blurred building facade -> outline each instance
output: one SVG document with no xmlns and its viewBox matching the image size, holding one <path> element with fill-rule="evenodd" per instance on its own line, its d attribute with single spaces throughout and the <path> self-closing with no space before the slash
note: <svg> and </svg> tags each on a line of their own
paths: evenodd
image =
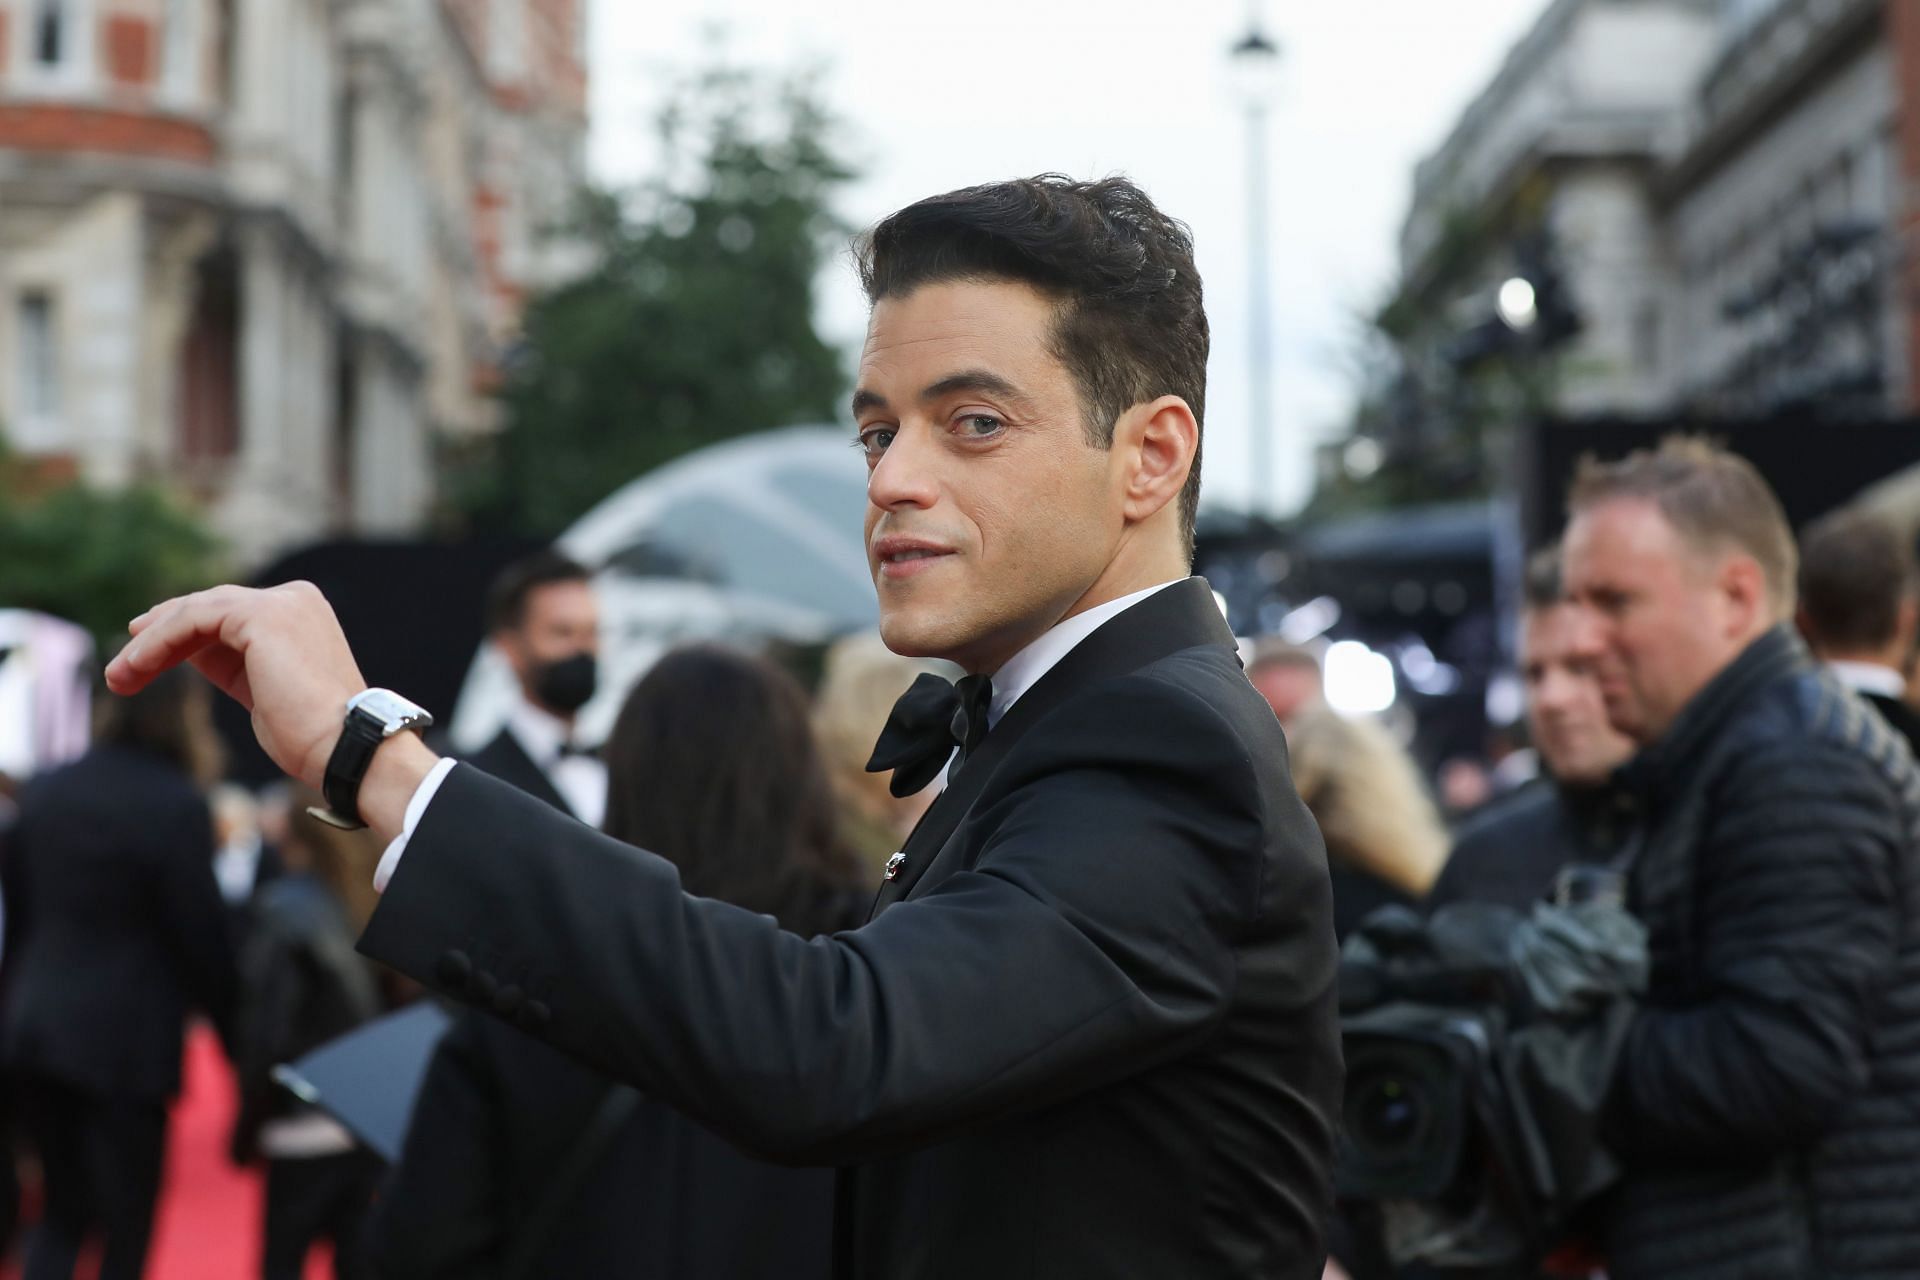
<svg viewBox="0 0 1920 1280">
<path fill-rule="evenodd" d="M 584 0 L 0 0 L 0 423 L 9 447 L 108 486 L 155 478 L 193 493 L 244 564 L 320 535 L 409 533 L 429 511 L 437 442 L 492 427 L 488 389 L 527 295 L 574 266 L 540 238 L 581 179 L 585 129 Z"/>
<path fill-rule="evenodd" d="M 1657 186 L 1663 154 L 1712 55 L 1717 26 L 1713 0 L 1554 0 L 1435 153 L 1419 165 L 1401 239 L 1402 307 L 1421 321 L 1411 327 L 1412 348 L 1423 360 L 1467 365 L 1504 338 L 1494 304 L 1502 281 L 1524 276 L 1545 287 L 1547 273 L 1580 317 L 1580 330 L 1568 337 L 1567 375 L 1555 389 L 1556 407 L 1569 412 L 1648 408 L 1662 396 L 1653 376 L 1658 354 L 1648 335 L 1666 269 Z"/>
<path fill-rule="evenodd" d="M 1401 240 L 1401 291 L 1384 313 L 1407 391 L 1385 399 L 1368 430 L 1390 451 L 1427 431 L 1447 431 L 1446 389 L 1474 376 L 1484 360 L 1552 372 L 1533 382 L 1531 411 L 1559 415 L 1754 417 L 1796 413 L 1865 418 L 1912 411 L 1920 394 L 1914 372 L 1920 345 L 1920 263 L 1904 248 L 1920 218 L 1920 7 L 1909 0 L 1553 0 L 1438 150 L 1419 166 Z M 1501 285 L 1524 279 L 1538 308 L 1517 326 L 1501 314 Z"/>
</svg>

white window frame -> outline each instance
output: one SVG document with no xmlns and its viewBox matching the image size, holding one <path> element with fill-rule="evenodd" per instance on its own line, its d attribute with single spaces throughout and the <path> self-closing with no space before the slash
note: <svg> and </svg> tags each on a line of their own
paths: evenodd
<svg viewBox="0 0 1920 1280">
<path fill-rule="evenodd" d="M 8 433 L 14 444 L 24 452 L 48 452 L 61 450 L 68 442 L 62 423 L 65 404 L 64 356 L 61 327 L 62 309 L 58 290 L 42 284 L 26 284 L 14 291 L 11 302 L 11 349 L 9 356 L 14 376 L 14 411 Z M 34 309 L 42 313 L 38 323 L 29 320 Z"/>
<path fill-rule="evenodd" d="M 165 0 L 162 10 L 160 98 L 168 104 L 180 108 L 200 107 L 204 80 L 203 58 L 205 23 L 205 0 Z"/>
<path fill-rule="evenodd" d="M 13 70 L 22 85 L 33 93 L 63 96 L 85 93 L 94 83 L 98 34 L 93 0 L 19 0 L 14 7 L 20 39 L 8 41 L 13 47 Z M 58 63 L 47 65 L 38 59 L 38 23 L 44 4 L 56 4 L 63 10 L 62 57 Z"/>
</svg>

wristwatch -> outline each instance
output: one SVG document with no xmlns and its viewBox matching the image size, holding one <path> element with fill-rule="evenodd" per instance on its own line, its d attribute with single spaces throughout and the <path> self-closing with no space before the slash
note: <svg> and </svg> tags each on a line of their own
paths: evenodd
<svg viewBox="0 0 1920 1280">
<path fill-rule="evenodd" d="M 322 787 L 328 808 L 309 807 L 310 816 L 342 830 L 359 830 L 366 826 L 356 803 L 362 782 L 376 750 L 387 739 L 403 731 L 420 732 L 433 724 L 433 717 L 422 708 L 388 689 L 370 688 L 349 699 L 343 729 L 328 762 Z"/>
</svg>

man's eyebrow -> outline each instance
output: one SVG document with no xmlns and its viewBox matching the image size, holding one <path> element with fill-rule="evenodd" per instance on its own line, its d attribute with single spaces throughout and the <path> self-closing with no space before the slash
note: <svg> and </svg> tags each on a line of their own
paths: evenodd
<svg viewBox="0 0 1920 1280">
<path fill-rule="evenodd" d="M 1028 399 L 1024 392 L 1005 378 L 989 371 L 976 369 L 961 371 L 944 377 L 925 388 L 920 394 L 921 401 L 931 401 L 956 392 L 971 391 L 1026 404 Z"/>
<path fill-rule="evenodd" d="M 918 396 L 922 402 L 932 401 L 954 393 L 971 391 L 1026 405 L 1031 402 L 1022 390 L 1004 377 L 986 370 L 962 370 L 946 376 L 923 389 Z M 851 410 L 854 417 L 869 409 L 888 409 L 886 397 L 871 389 L 861 388 L 855 391 L 851 400 Z"/>
</svg>

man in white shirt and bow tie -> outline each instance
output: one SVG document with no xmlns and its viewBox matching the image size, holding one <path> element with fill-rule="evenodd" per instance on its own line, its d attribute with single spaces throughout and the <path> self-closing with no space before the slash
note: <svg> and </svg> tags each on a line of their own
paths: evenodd
<svg viewBox="0 0 1920 1280">
<path fill-rule="evenodd" d="M 325 786 L 331 812 L 391 840 L 363 951 L 667 1102 L 748 1151 L 793 1163 L 838 1165 L 835 1274 L 845 1280 L 945 1280 L 949 1277 L 1261 1276 L 1265 1280 L 1320 1280 L 1341 1081 L 1331 900 L 1322 840 L 1289 781 L 1281 727 L 1239 666 L 1236 644 L 1204 580 L 1191 576 L 1208 332 L 1189 232 L 1130 182 L 1044 175 L 933 196 L 889 217 L 859 242 L 858 262 L 872 312 L 851 409 L 867 471 L 866 543 L 888 647 L 956 662 L 970 679 L 903 698 L 880 745 L 885 761 L 926 783 L 947 764 L 947 785 L 905 844 L 865 927 L 811 940 L 781 931 L 774 919 L 684 893 L 673 864 L 581 828 L 479 771 L 439 760 L 411 733 L 427 716 L 395 692 L 368 688 L 317 590 L 220 588 L 155 607 L 107 674 L 117 692 L 187 659 L 252 711 L 256 733 L 276 762 Z"/>
<path fill-rule="evenodd" d="M 597 681 L 598 611 L 588 569 L 550 549 L 524 558 L 503 569 L 488 595 L 489 636 L 513 672 L 520 692 L 499 734 L 467 761 L 597 828 L 604 816 L 607 788 L 605 764 L 577 743 L 575 717 L 594 693 Z"/>
</svg>

